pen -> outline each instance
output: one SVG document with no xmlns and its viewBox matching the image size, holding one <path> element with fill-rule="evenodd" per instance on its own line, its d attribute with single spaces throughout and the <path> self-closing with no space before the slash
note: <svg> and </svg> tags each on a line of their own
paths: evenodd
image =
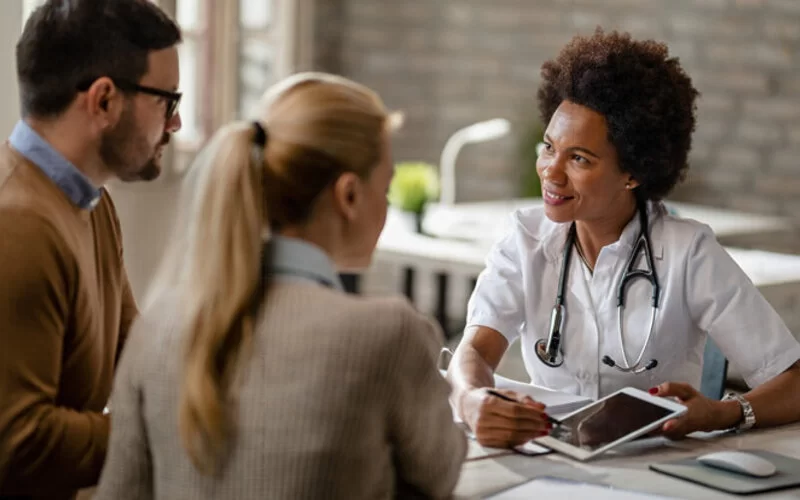
<svg viewBox="0 0 800 500">
<path fill-rule="evenodd" d="M 497 391 L 493 389 L 486 389 L 489 394 L 509 402 L 520 403 L 516 400 Z M 554 425 L 562 425 L 562 422 L 548 415 L 545 415 L 548 422 Z"/>
</svg>

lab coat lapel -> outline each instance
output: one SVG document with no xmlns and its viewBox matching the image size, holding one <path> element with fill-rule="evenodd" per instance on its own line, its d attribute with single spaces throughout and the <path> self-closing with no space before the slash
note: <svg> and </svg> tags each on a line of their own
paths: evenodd
<svg viewBox="0 0 800 500">
<path fill-rule="evenodd" d="M 592 304 L 586 284 L 582 275 L 580 258 L 573 247 L 568 271 L 566 276 L 565 293 L 565 306 L 568 310 L 567 317 L 572 313 L 573 321 L 579 321 L 583 314 L 579 314 L 578 311 L 591 311 Z M 570 223 L 564 223 L 557 226 L 546 238 L 544 242 L 545 255 L 555 271 L 555 276 L 559 276 L 563 263 L 565 246 Z M 557 290 L 558 282 L 554 289 Z"/>
<path fill-rule="evenodd" d="M 570 261 L 570 269 L 568 273 L 567 284 L 567 302 L 580 304 L 580 309 L 586 312 L 581 316 L 592 316 L 597 314 L 595 307 L 590 294 L 591 292 L 584 276 L 584 265 L 581 261 L 577 251 L 573 249 Z"/>
</svg>

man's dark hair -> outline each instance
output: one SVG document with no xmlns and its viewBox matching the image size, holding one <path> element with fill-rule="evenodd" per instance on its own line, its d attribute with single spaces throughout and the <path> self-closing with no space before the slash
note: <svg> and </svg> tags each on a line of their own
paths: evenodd
<svg viewBox="0 0 800 500">
<path fill-rule="evenodd" d="M 59 115 L 72 103 L 77 93 L 77 87 L 104 76 L 121 82 L 138 83 L 148 70 L 148 54 L 171 47 L 181 42 L 181 30 L 162 10 L 148 0 L 49 0 L 31 14 L 16 47 L 17 69 L 22 116 L 51 117 Z"/>
<path fill-rule="evenodd" d="M 543 82 L 538 92 L 539 110 L 545 124 L 549 122 L 561 102 L 566 100 L 592 109 L 606 118 L 610 141 L 617 150 L 620 168 L 634 177 L 640 184 L 636 191 L 639 198 L 646 200 L 658 200 L 667 195 L 684 175 L 688 167 L 687 159 L 691 144 L 691 135 L 695 127 L 695 101 L 698 93 L 675 57 L 669 57 L 666 45 L 650 40 L 634 41 L 629 34 L 614 32 L 606 34 L 599 28 L 593 36 L 574 38 L 555 59 L 544 62 L 541 71 Z"/>
</svg>

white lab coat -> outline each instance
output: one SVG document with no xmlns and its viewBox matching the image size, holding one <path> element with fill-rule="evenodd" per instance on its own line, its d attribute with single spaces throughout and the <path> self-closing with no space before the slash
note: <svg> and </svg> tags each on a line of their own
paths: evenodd
<svg viewBox="0 0 800 500">
<path fill-rule="evenodd" d="M 468 305 L 467 326 L 483 325 L 497 330 L 511 342 L 520 337 L 524 365 L 534 384 L 598 399 L 627 385 L 645 390 L 665 381 L 687 382 L 699 390 L 706 337 L 710 334 L 727 358 L 741 369 L 746 383 L 753 388 L 778 375 L 800 359 L 800 346 L 771 306 L 715 238 L 710 228 L 702 223 L 669 215 L 662 203 L 650 203 L 648 211 L 654 261 L 661 286 L 661 296 L 652 337 L 643 357 L 643 364 L 654 358 L 659 366 L 642 374 L 625 374 L 600 362 L 606 353 L 619 364 L 624 362 L 619 339 L 616 301 L 618 284 L 639 231 L 638 215 L 627 225 L 618 241 L 601 249 L 592 276 L 573 249 L 565 293 L 566 316 L 562 338 L 565 363 L 556 369 L 544 365 L 535 354 L 535 341 L 547 338 L 569 224 L 558 224 L 548 220 L 541 207 L 519 210 L 512 214 L 513 223 L 508 233 L 492 248 Z M 647 280 L 636 278 L 627 289 L 624 316 L 625 347 L 631 364 L 639 355 L 649 328 L 651 309 L 651 287 Z M 637 268 L 647 268 L 642 251 Z"/>
</svg>

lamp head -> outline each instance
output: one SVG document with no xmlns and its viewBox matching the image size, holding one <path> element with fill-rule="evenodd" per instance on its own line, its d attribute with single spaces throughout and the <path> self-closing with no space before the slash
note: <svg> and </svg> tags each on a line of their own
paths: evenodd
<svg viewBox="0 0 800 500">
<path fill-rule="evenodd" d="M 457 154 L 465 144 L 483 142 L 499 138 L 507 134 L 510 130 L 510 122 L 502 118 L 479 122 L 459 130 L 452 135 L 447 141 L 442 152 L 440 161 L 441 191 L 441 205 L 451 205 L 455 203 L 455 165 Z"/>
<path fill-rule="evenodd" d="M 511 126 L 509 120 L 502 118 L 498 118 L 476 123 L 462 130 L 465 142 L 473 143 L 493 140 L 504 136 L 509 133 Z"/>
</svg>

